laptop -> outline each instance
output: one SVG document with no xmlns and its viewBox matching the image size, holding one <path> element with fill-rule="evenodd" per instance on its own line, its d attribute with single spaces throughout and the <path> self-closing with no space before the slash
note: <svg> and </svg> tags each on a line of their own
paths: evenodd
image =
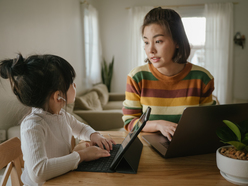
<svg viewBox="0 0 248 186">
<path fill-rule="evenodd" d="M 110 172 L 133 173 L 137 173 L 140 157 L 143 148 L 143 144 L 142 143 L 137 136 L 143 128 L 148 120 L 150 115 L 151 109 L 149 106 L 147 109 L 141 116 L 136 124 L 137 126 L 134 130 L 130 131 L 121 144 L 119 144 L 113 145 L 113 150 L 110 152 L 111 156 L 109 157 L 105 157 L 95 160 L 87 162 L 83 162 L 79 164 L 77 169 L 75 170 L 77 171 L 96 172 Z"/>
<path fill-rule="evenodd" d="M 205 154 L 210 153 L 214 153 L 220 147 L 224 145 L 217 136 L 216 133 L 217 128 L 224 126 L 223 120 L 229 120 L 233 122 L 240 122 L 248 119 L 248 103 L 242 103 L 238 104 L 233 104 L 217 105 L 207 106 L 187 107 L 184 111 L 181 117 L 176 130 L 172 138 L 171 142 L 165 137 L 160 133 L 152 133 L 148 135 L 142 135 L 143 139 L 147 142 L 158 152 L 165 158 L 170 158 L 187 156 Z"/>
</svg>

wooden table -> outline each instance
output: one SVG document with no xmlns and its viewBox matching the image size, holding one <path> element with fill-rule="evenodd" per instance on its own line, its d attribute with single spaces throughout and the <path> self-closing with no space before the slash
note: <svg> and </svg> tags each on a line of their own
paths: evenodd
<svg viewBox="0 0 248 186">
<path fill-rule="evenodd" d="M 70 186 L 79 185 L 95 185 L 99 186 L 106 185 L 110 186 L 131 185 L 139 186 L 150 185 L 156 186 L 160 185 L 164 185 L 197 186 L 231 186 L 235 185 L 227 181 L 221 176 L 219 171 L 216 165 L 216 157 L 215 153 L 202 155 L 183 157 L 177 158 L 165 159 L 162 157 L 141 138 L 141 136 L 146 133 L 141 133 L 139 137 L 143 144 L 143 149 L 141 157 L 137 174 L 108 173 L 104 173 L 82 172 L 72 171 L 60 176 L 47 181 L 43 186 L 66 185 Z M 122 131 L 104 131 L 100 133 L 109 138 L 110 135 L 117 143 L 121 143 L 128 132 Z"/>
</svg>

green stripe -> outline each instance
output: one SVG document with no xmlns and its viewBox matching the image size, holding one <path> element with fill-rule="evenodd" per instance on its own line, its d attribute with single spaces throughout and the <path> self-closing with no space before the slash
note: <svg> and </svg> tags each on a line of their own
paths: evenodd
<svg viewBox="0 0 248 186">
<path fill-rule="evenodd" d="M 124 125 L 126 125 L 130 123 L 134 118 L 129 119 L 125 120 Z"/>
<path fill-rule="evenodd" d="M 181 113 L 180 115 L 150 115 L 149 120 L 164 120 L 176 123 L 178 123 L 181 117 Z"/>
<path fill-rule="evenodd" d="M 190 73 L 182 80 L 188 80 L 197 79 L 201 79 L 206 86 L 211 80 L 211 79 L 205 72 L 196 70 L 197 71 L 190 71 Z"/>
<path fill-rule="evenodd" d="M 135 131 L 137 131 L 140 126 L 138 124 L 137 126 L 137 122 L 136 124 L 133 128 L 132 130 Z"/>
<path fill-rule="evenodd" d="M 125 110 L 126 109 L 139 110 L 143 109 L 141 107 L 137 108 L 124 106 Z"/>
<path fill-rule="evenodd" d="M 143 80 L 149 80 L 158 81 L 158 79 L 154 76 L 153 75 L 151 72 L 143 71 L 139 71 L 141 72 L 137 72 L 132 78 L 136 83 L 138 83 Z"/>
</svg>

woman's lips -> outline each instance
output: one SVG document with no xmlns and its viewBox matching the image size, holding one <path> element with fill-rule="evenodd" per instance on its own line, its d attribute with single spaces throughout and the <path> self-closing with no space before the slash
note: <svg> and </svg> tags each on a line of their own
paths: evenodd
<svg viewBox="0 0 248 186">
<path fill-rule="evenodd" d="M 153 57 L 151 58 L 152 62 L 157 62 L 161 59 L 158 57 Z"/>
</svg>

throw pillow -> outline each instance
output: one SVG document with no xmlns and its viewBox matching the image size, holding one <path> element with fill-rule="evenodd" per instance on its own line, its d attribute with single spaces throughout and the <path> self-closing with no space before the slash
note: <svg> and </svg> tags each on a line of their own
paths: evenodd
<svg viewBox="0 0 248 186">
<path fill-rule="evenodd" d="M 102 109 L 101 103 L 99 99 L 98 95 L 95 91 L 91 91 L 82 96 L 76 97 L 75 103 L 74 110 L 92 110 L 101 111 Z"/>
<path fill-rule="evenodd" d="M 100 84 L 96 85 L 90 90 L 95 91 L 96 91 L 98 95 L 101 102 L 102 107 L 103 106 L 107 104 L 109 100 L 109 95 L 107 87 L 105 84 Z"/>
</svg>

